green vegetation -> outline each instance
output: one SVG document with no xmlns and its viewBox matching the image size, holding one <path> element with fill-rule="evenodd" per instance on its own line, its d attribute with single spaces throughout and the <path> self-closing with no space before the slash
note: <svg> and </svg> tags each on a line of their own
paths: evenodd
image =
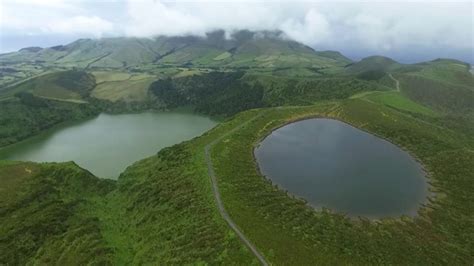
<svg viewBox="0 0 474 266">
<path fill-rule="evenodd" d="M 469 264 L 474 257 L 472 236 L 474 232 L 470 224 L 472 217 L 472 208 L 469 203 L 472 199 L 473 186 L 471 181 L 474 173 L 473 162 L 474 157 L 473 146 L 468 146 L 457 134 L 430 124 L 420 123 L 416 119 L 407 117 L 390 108 L 356 99 L 337 103 L 322 104 L 310 107 L 294 107 L 271 109 L 262 116 L 234 134 L 216 145 L 212 153 L 222 197 L 228 212 L 250 240 L 257 245 L 269 261 L 278 264 L 306 265 L 315 263 L 322 264 L 435 264 L 440 263 Z M 367 220 L 353 221 L 340 215 L 332 213 L 328 210 L 315 211 L 304 202 L 289 196 L 260 175 L 255 164 L 252 151 L 260 139 L 277 127 L 294 120 L 316 116 L 324 116 L 342 120 L 392 141 L 405 148 L 421 159 L 430 175 L 430 179 L 436 195 L 430 205 L 422 209 L 419 216 L 414 219 L 407 218 L 371 222 Z"/>
<path fill-rule="evenodd" d="M 195 106 L 196 111 L 208 114 L 229 116 L 248 109 L 267 106 L 294 105 L 310 105 L 321 100 L 343 99 L 359 92 L 386 89 L 376 84 L 349 77 L 300 79 L 294 78 L 279 78 L 274 76 L 256 75 L 244 75 L 244 72 L 211 72 L 211 73 L 172 79 L 165 79 L 154 82 L 150 87 L 151 92 L 166 106 L 170 108 L 187 105 Z"/>
<path fill-rule="evenodd" d="M 100 263 L 128 264 L 169 263 L 177 264 L 196 263 L 229 264 L 255 264 L 255 260 L 221 218 L 214 207 L 214 203 L 208 178 L 203 163 L 203 153 L 196 156 L 191 152 L 201 143 L 179 145 L 163 150 L 157 155 L 141 161 L 128 168 L 121 176 L 118 182 L 101 180 L 72 164 L 50 164 L 42 165 L 20 164 L 13 170 L 11 165 L 3 163 L 0 167 L 0 187 L 2 191 L 8 189 L 15 191 L 15 196 L 2 193 L 0 209 L 3 213 L 0 222 L 2 229 L 1 248 L 9 251 L 1 255 L 0 262 L 18 264 L 59 262 L 69 264 Z M 27 176 L 31 182 L 21 182 L 15 178 L 18 173 Z"/>
<path fill-rule="evenodd" d="M 78 120 L 84 119 L 99 113 L 100 109 L 94 106 L 87 104 L 72 104 L 64 102 L 45 99 L 37 97 L 27 92 L 18 93 L 16 98 L 0 101 L 0 147 L 17 142 L 38 133 L 43 130 L 47 129 L 62 122 Z"/>
<path fill-rule="evenodd" d="M 474 112 L 474 91 L 473 87 L 452 84 L 434 79 L 426 78 L 422 76 L 408 74 L 404 74 L 399 77 L 402 92 L 407 95 L 410 99 L 435 109 L 445 112 L 453 112 L 467 114 Z"/>
<path fill-rule="evenodd" d="M 123 102 L 146 102 L 148 99 L 148 89 L 150 85 L 156 78 L 152 76 L 144 74 L 129 76 L 125 79 L 121 80 L 111 80 L 103 81 L 94 88 L 91 94 L 92 97 L 103 100 L 114 102 L 122 101 Z M 124 77 L 125 76 L 120 76 L 116 78 Z"/>
<path fill-rule="evenodd" d="M 41 264 L 57 263 L 61 264 L 110 263 L 112 258 L 113 250 L 108 248 L 101 235 L 100 222 L 98 218 L 88 212 L 89 205 L 94 205 L 97 197 L 104 195 L 114 188 L 114 184 L 109 181 L 99 179 L 79 168 L 73 163 L 51 164 L 13 163 L 1 163 L 0 174 L 1 187 L 0 206 L 0 225 L 0 247 L 2 251 L 0 257 L 1 264 L 24 264 L 34 262 Z"/>
<path fill-rule="evenodd" d="M 381 56 L 372 56 L 362 59 L 361 61 L 351 64 L 347 65 L 345 71 L 349 73 L 356 74 L 360 74 L 374 72 L 389 72 L 397 69 L 401 67 L 401 64 L 389 58 Z"/>
<path fill-rule="evenodd" d="M 8 91 L 1 96 L 6 97 L 11 97 L 13 93 L 24 92 L 29 92 L 39 97 L 61 100 L 81 100 L 88 96 L 90 92 L 95 86 L 95 80 L 93 76 L 83 71 L 70 70 L 70 71 L 57 72 L 44 75 L 26 81 L 8 89 Z"/>
<path fill-rule="evenodd" d="M 258 264 L 256 260 L 222 218 L 216 207 L 204 155 L 205 146 L 234 128 L 257 116 L 257 118 L 213 146 L 211 153 L 224 205 L 233 220 L 270 263 L 299 265 L 314 264 L 470 264 L 474 259 L 473 195 L 474 151 L 474 79 L 463 62 L 444 59 L 406 66 L 384 57 L 370 57 L 355 63 L 334 51 L 317 52 L 301 44 L 281 39 L 278 33 L 239 31 L 230 39 L 225 39 L 222 32 L 209 33 L 207 37 L 161 37 L 154 39 L 121 38 L 83 39 L 67 45 L 43 49 L 33 48 L 0 56 L 0 146 L 17 142 L 59 123 L 87 118 L 102 112 L 125 112 L 156 108 L 193 107 L 197 112 L 228 117 L 223 123 L 200 137 L 163 150 L 128 167 L 117 181 L 100 180 L 73 163 L 41 164 L 21 162 L 0 162 L 0 264 Z M 387 139 L 405 148 L 425 165 L 435 194 L 415 218 L 390 219 L 379 221 L 353 220 L 327 210 L 314 210 L 299 199 L 293 198 L 260 175 L 253 157 L 253 149 L 261 139 L 277 127 L 298 119 L 321 116 L 335 118 Z"/>
<path fill-rule="evenodd" d="M 227 73 L 213 72 L 205 75 L 191 76 L 174 79 L 159 80 L 155 82 L 150 86 L 150 90 L 168 107 L 172 108 L 187 105 L 195 106 L 196 111 L 213 115 L 232 115 L 244 110 L 262 106 L 263 88 L 258 84 L 250 84 L 242 82 L 241 79 L 243 72 L 233 72 Z"/>
<path fill-rule="evenodd" d="M 293 41 L 286 40 L 277 32 L 259 32 L 241 31 L 235 32 L 231 38 L 226 38 L 224 31 L 216 31 L 207 34 L 207 38 L 190 36 L 176 37 L 159 37 L 154 39 L 144 38 L 102 38 L 97 40 L 87 39 L 81 39 L 64 46 L 58 46 L 42 49 L 29 49 L 7 54 L 0 55 L 0 63 L 22 69 L 25 74 L 34 75 L 42 69 L 53 68 L 75 67 L 100 71 L 104 69 L 144 69 L 152 65 L 154 69 L 158 64 L 171 65 L 176 67 L 189 66 L 224 67 L 228 68 L 247 67 L 265 68 L 282 67 L 309 67 L 318 66 L 328 68 L 343 66 L 351 61 L 335 51 L 316 52 L 308 47 Z M 20 74 L 6 71 L 0 82 L 7 83 L 18 79 Z M 34 68 L 26 68 L 23 63 L 29 63 Z"/>
<path fill-rule="evenodd" d="M 90 194 L 85 188 L 70 189 L 69 184 L 87 173 L 70 165 L 26 165 L 14 170 L 10 164 L 3 163 L 1 170 L 7 172 L 17 171 L 35 180 L 53 179 L 62 181 L 55 187 L 70 199 L 80 198 L 80 204 L 65 215 L 62 231 L 42 236 L 45 241 L 29 246 L 25 257 L 31 262 L 44 258 L 59 261 L 61 248 L 74 239 L 82 244 L 68 253 L 73 259 L 86 245 L 73 236 L 75 231 L 97 240 L 92 242 L 100 255 L 87 256 L 87 263 L 101 258 L 113 263 L 225 263 L 249 264 L 255 260 L 217 213 L 204 158 L 204 146 L 223 134 L 263 112 L 261 116 L 213 147 L 212 154 L 219 186 L 226 209 L 245 234 L 260 250 L 269 262 L 277 264 L 343 263 L 368 264 L 406 264 L 445 263 L 466 264 L 473 260 L 472 228 L 469 222 L 472 218 L 472 180 L 474 153 L 474 145 L 467 146 L 459 134 L 431 122 L 421 123 L 414 117 L 405 116 L 393 108 L 359 99 L 331 102 L 303 107 L 285 107 L 243 112 L 198 138 L 163 150 L 156 155 L 133 164 L 120 177 L 116 184 L 109 183 L 99 186 L 93 182 L 95 188 L 104 187 L 105 191 Z M 340 119 L 392 141 L 404 147 L 421 159 L 430 175 L 433 190 L 436 194 L 428 206 L 424 207 L 417 218 L 392 219 L 372 222 L 365 220 L 355 221 L 327 210 L 315 211 L 300 200 L 290 197 L 260 175 L 253 160 L 253 148 L 259 140 L 275 128 L 294 120 L 313 116 L 325 116 Z M 15 203 L 14 211 L 31 215 L 45 215 L 50 218 L 30 220 L 31 228 L 37 228 L 37 222 L 53 223 L 50 219 L 63 216 Z M 5 246 L 23 233 L 8 225 L 12 219 L 2 220 L 2 228 L 10 228 L 4 235 L 13 237 L 4 240 Z M 3 189 L 15 187 L 11 181 L 0 183 Z M 37 171 L 22 170 L 40 166 L 42 175 L 34 175 Z M 5 257 L 6 261 L 21 262 L 13 257 Z M 36 190 L 35 185 L 24 189 Z M 18 202 L 15 197 L 8 202 Z M 73 187 L 85 185 L 81 182 Z"/>
<path fill-rule="evenodd" d="M 359 96 L 354 96 L 354 98 L 362 97 L 367 100 L 372 102 L 377 103 L 383 104 L 390 107 L 412 113 L 417 113 L 428 116 L 437 116 L 436 112 L 429 108 L 419 104 L 407 98 L 402 96 L 399 92 L 393 91 L 387 92 L 374 92 Z"/>
</svg>

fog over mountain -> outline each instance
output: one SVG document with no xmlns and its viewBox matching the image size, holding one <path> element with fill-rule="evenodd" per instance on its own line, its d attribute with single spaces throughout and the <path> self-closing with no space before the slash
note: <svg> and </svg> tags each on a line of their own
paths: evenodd
<svg viewBox="0 0 474 266">
<path fill-rule="evenodd" d="M 309 2 L 297 1 L 173 1 L 151 0 L 114 0 L 108 1 L 72 0 L 5 0 L 0 3 L 1 16 L 0 25 L 0 52 L 9 52 L 28 46 L 50 46 L 69 43 L 79 38 L 94 38 L 118 36 L 149 37 L 160 35 L 199 35 L 204 36 L 206 32 L 221 29 L 227 30 L 229 37 L 232 32 L 243 29 L 256 30 L 281 30 L 290 38 L 319 50 L 337 50 L 354 59 L 376 54 L 388 56 L 402 62 L 414 62 L 443 57 L 448 57 L 474 63 L 473 42 L 474 31 L 472 17 L 474 7 L 471 1 L 434 2 L 430 1 L 364 1 L 313 1 Z"/>
</svg>

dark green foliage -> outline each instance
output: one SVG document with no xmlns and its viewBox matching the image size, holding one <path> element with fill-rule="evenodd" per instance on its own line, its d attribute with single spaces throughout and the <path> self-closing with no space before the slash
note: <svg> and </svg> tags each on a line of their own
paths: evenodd
<svg viewBox="0 0 474 266">
<path fill-rule="evenodd" d="M 385 76 L 386 74 L 386 72 L 382 70 L 370 70 L 361 73 L 357 75 L 357 78 L 370 81 L 375 81 L 379 80 Z"/>
<path fill-rule="evenodd" d="M 38 262 L 42 264 L 54 263 L 59 264 L 80 265 L 87 261 L 105 262 L 109 261 L 113 251 L 108 248 L 102 237 L 98 219 L 84 212 L 88 205 L 93 203 L 93 196 L 104 195 L 114 189 L 114 184 L 109 181 L 98 179 L 86 171 L 82 170 L 73 163 L 64 163 L 60 164 L 44 164 L 40 165 L 24 164 L 15 164 L 0 167 L 0 177 L 3 189 L 6 184 L 11 184 L 9 188 L 16 192 L 0 196 L 0 257 L 0 264 L 23 265 L 27 263 Z M 21 181 L 12 181 L 11 178 L 21 178 Z"/>
<path fill-rule="evenodd" d="M 253 259 L 249 252 L 243 249 L 239 241 L 217 214 L 206 174 L 202 171 L 201 165 L 196 165 L 196 153 L 200 153 L 191 144 L 180 144 L 162 150 L 157 155 L 141 161 L 128 168 L 120 177 L 118 181 L 119 194 L 112 200 L 121 202 L 122 208 L 122 217 L 127 217 L 126 226 L 121 233 L 128 236 L 126 250 L 130 250 L 131 254 L 127 262 L 133 264 L 176 264 L 180 265 L 200 263 L 217 264 L 249 264 Z"/>
<path fill-rule="evenodd" d="M 312 105 L 318 101 L 325 100 L 345 99 L 357 93 L 367 91 L 371 91 L 383 89 L 374 83 L 363 81 L 358 79 L 341 77 L 337 78 L 325 78 L 303 79 L 271 78 L 258 78 L 265 87 L 264 101 L 266 106 L 293 105 Z"/>
<path fill-rule="evenodd" d="M 24 92 L 18 94 L 19 100 L 0 101 L 0 147 L 17 142 L 40 132 L 62 122 L 83 119 L 97 114 L 101 111 L 98 108 L 88 104 L 74 104 L 62 102 L 47 100 L 35 97 L 29 93 Z"/>
<path fill-rule="evenodd" d="M 402 75 L 400 78 L 400 86 L 403 93 L 407 95 L 410 99 L 438 110 L 446 112 L 452 112 L 466 114 L 474 112 L 474 89 L 469 87 L 455 84 L 452 84 L 416 75 Z"/>
<path fill-rule="evenodd" d="M 214 115 L 224 115 L 229 116 L 248 109 L 266 106 L 293 105 L 310 105 L 322 100 L 344 99 L 360 92 L 377 90 L 381 89 L 377 84 L 353 78 L 342 77 L 336 78 L 320 78 L 306 79 L 282 78 L 263 76 L 243 76 L 243 72 L 210 72 L 212 73 L 173 79 L 160 80 L 150 85 L 150 90 L 168 107 L 172 108 L 184 105 L 193 105 L 198 112 Z"/>
<path fill-rule="evenodd" d="M 188 101 L 175 87 L 173 81 L 169 78 L 167 79 L 157 80 L 150 85 L 150 90 L 159 100 L 164 102 L 169 108 L 174 108 L 179 106 L 186 105 Z"/>
<path fill-rule="evenodd" d="M 33 107 L 46 107 L 48 106 L 47 101 L 38 97 L 36 97 L 32 94 L 31 93 L 22 91 L 15 94 L 15 97 L 17 97 L 23 105 Z"/>
<path fill-rule="evenodd" d="M 76 94 L 83 98 L 87 98 L 92 90 L 95 86 L 95 79 L 93 75 L 81 70 L 70 70 L 66 71 L 59 71 L 39 76 L 25 81 L 17 85 L 12 87 L 5 91 L 5 95 L 26 92 L 52 98 L 65 98 L 68 92 Z"/>
<path fill-rule="evenodd" d="M 83 97 L 89 96 L 90 91 L 94 88 L 95 84 L 95 80 L 94 76 L 84 71 L 74 70 L 70 70 L 62 72 L 54 73 L 57 75 L 52 75 L 51 82 L 66 89 L 77 93 Z"/>
<path fill-rule="evenodd" d="M 196 111 L 214 115 L 221 115 L 224 109 L 224 115 L 232 115 L 244 110 L 260 107 L 263 105 L 262 100 L 264 91 L 262 86 L 259 84 L 252 85 L 241 83 L 235 83 L 230 86 L 223 89 L 215 93 L 196 107 Z"/>
<path fill-rule="evenodd" d="M 248 109 L 262 106 L 263 89 L 260 84 L 250 84 L 241 80 L 244 72 L 212 72 L 208 74 L 173 79 L 159 80 L 150 85 L 150 89 L 167 107 L 172 108 L 185 105 L 193 105 L 198 112 L 214 115 L 224 115 L 229 116 L 241 111 Z"/>
</svg>

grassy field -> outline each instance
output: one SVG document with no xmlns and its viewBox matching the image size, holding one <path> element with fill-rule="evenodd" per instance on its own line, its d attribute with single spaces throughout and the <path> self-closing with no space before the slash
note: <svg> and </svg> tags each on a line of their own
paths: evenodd
<svg viewBox="0 0 474 266">
<path fill-rule="evenodd" d="M 148 100 L 148 89 L 151 83 L 157 79 L 153 76 L 144 74 L 129 76 L 125 79 L 121 80 L 115 80 L 103 81 L 96 86 L 92 91 L 91 96 L 99 99 L 106 100 L 113 102 L 121 101 L 126 102 L 144 102 Z M 124 75 L 116 76 L 107 78 L 121 78 L 125 77 Z M 101 78 L 104 79 L 103 75 Z"/>
<path fill-rule="evenodd" d="M 26 80 L 8 89 L 4 92 L 0 91 L 0 97 L 10 97 L 19 92 L 30 92 L 36 96 L 45 98 L 63 100 L 80 101 L 87 97 L 89 93 L 95 86 L 95 80 L 93 76 L 86 72 L 82 71 L 71 70 L 69 71 L 62 71 L 50 73 L 29 79 Z"/>
<path fill-rule="evenodd" d="M 377 91 L 371 91 L 358 94 L 350 97 L 354 99 L 357 98 L 361 98 L 371 102 L 381 104 L 397 109 L 413 113 L 417 113 L 428 116 L 434 117 L 439 115 L 438 113 L 429 108 L 419 104 L 405 97 L 396 91 L 383 92 Z"/>
<path fill-rule="evenodd" d="M 106 71 L 105 71 L 94 71 L 91 73 L 95 76 L 96 84 L 99 84 L 104 82 L 119 81 L 125 81 L 131 78 L 131 74 L 127 72 Z"/>
</svg>

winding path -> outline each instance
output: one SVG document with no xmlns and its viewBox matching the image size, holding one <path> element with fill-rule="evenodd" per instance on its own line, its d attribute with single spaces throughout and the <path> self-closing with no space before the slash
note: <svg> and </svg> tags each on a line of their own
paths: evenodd
<svg viewBox="0 0 474 266">
<path fill-rule="evenodd" d="M 400 85 L 399 80 L 395 79 L 391 73 L 389 73 L 389 77 L 394 81 L 395 81 L 396 85 L 396 89 L 399 93 L 400 91 Z"/>
<path fill-rule="evenodd" d="M 208 175 L 210 176 L 214 195 L 217 205 L 219 212 L 222 217 L 232 229 L 239 237 L 244 244 L 248 247 L 260 262 L 263 265 L 267 266 L 268 264 L 263 256 L 251 242 L 247 238 L 240 230 L 233 220 L 231 218 L 225 209 L 222 201 L 217 183 L 217 180 L 213 166 L 211 156 L 211 148 L 226 137 L 232 134 L 254 120 L 262 116 L 264 112 L 261 113 L 234 128 L 213 141 L 205 146 L 204 150 L 205 154 L 205 158 L 208 170 Z"/>
</svg>

